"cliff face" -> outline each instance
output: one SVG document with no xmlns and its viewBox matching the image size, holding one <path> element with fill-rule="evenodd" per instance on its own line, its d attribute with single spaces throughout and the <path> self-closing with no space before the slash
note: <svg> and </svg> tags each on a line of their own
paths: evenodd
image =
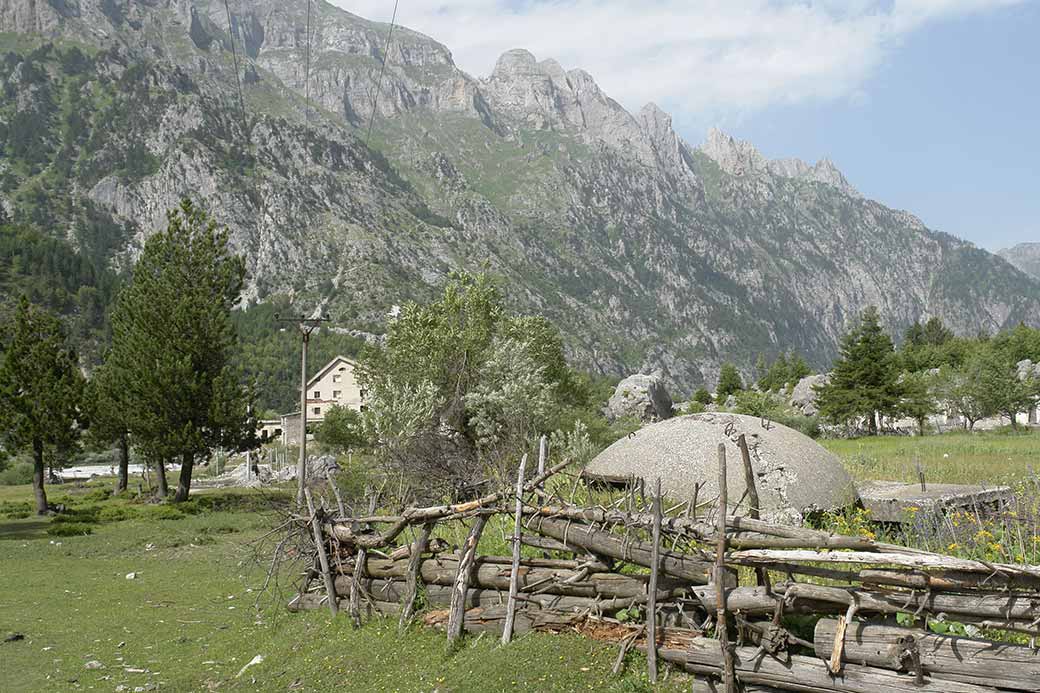
<svg viewBox="0 0 1040 693">
<path fill-rule="evenodd" d="M 1040 279 L 1040 243 L 1022 243 L 1013 247 L 1000 250 L 997 254 L 1006 260 L 1015 267 L 1034 278 Z"/>
<path fill-rule="evenodd" d="M 571 356 L 588 368 L 613 373 L 660 368 L 673 383 L 692 388 L 728 358 L 749 367 L 757 353 L 797 347 L 825 366 L 847 322 L 869 304 L 878 304 L 893 330 L 934 314 L 964 333 L 1038 319 L 1040 284 L 972 245 L 929 230 L 914 217 L 861 197 L 831 162 L 769 161 L 752 146 L 714 130 L 698 148 L 678 137 L 667 114 L 651 103 L 633 115 L 603 93 L 589 74 L 516 50 L 505 53 L 487 79 L 476 80 L 455 67 L 448 48 L 418 33 L 395 27 L 381 88 L 377 84 L 388 28 L 320 3 L 313 4 L 310 82 L 306 85 L 306 2 L 246 0 L 234 3 L 231 35 L 223 3 L 200 0 L 0 0 L 0 52 L 10 52 L 0 65 L 0 204 L 111 263 L 128 263 L 182 194 L 196 195 L 228 226 L 250 265 L 250 300 L 285 294 L 306 307 L 321 305 L 351 329 L 375 331 L 391 305 L 430 295 L 451 269 L 488 267 L 502 276 L 519 307 L 548 315 L 564 330 Z M 237 54 L 245 108 L 239 104 L 232 46 Z"/>
</svg>

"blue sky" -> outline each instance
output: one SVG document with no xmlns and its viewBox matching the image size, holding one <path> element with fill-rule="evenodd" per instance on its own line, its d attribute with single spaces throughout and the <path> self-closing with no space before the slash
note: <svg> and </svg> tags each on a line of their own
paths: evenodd
<svg viewBox="0 0 1040 693">
<path fill-rule="evenodd" d="M 1022 242 L 1040 242 L 1040 3 L 1034 3 L 937 23 L 898 46 L 862 86 L 860 95 L 835 101 L 771 107 L 744 119 L 738 117 L 728 129 L 733 135 L 752 141 L 770 158 L 795 155 L 808 160 L 829 156 L 863 193 L 890 206 L 914 212 L 933 228 L 951 233 L 993 250 Z M 698 130 L 695 116 L 684 129 Z"/>
<path fill-rule="evenodd" d="M 676 128 L 691 144 L 698 145 L 711 125 L 752 142 L 771 158 L 796 156 L 812 162 L 825 156 L 833 160 L 857 189 L 885 204 L 913 212 L 932 228 L 952 233 L 991 250 L 1040 237 L 1040 0 L 400 0 L 398 22 L 447 44 L 460 67 L 476 77 L 489 75 L 499 54 L 511 48 L 528 48 L 539 58 L 555 58 L 566 68 L 586 68 L 608 94 L 633 111 L 652 100 L 673 115 Z M 345 9 L 373 20 L 389 21 L 392 0 L 331 0 Z"/>
</svg>

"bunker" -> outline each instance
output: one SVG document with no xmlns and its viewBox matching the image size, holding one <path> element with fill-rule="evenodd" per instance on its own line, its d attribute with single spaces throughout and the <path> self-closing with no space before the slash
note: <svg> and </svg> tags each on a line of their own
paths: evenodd
<svg viewBox="0 0 1040 693">
<path fill-rule="evenodd" d="M 754 417 L 727 413 L 705 413 L 678 417 L 647 426 L 610 446 L 588 464 L 586 474 L 591 480 L 620 481 L 629 478 L 642 478 L 649 489 L 659 477 L 664 495 L 677 501 L 692 499 L 696 489 L 699 506 L 713 506 L 718 496 L 718 444 L 725 444 L 727 459 L 727 481 L 730 512 L 742 501 L 741 510 L 745 515 L 748 507 L 742 457 L 737 441 L 743 433 L 748 446 L 760 502 L 762 519 L 800 525 L 808 513 L 823 510 L 835 510 L 857 502 L 857 495 L 853 481 L 836 456 L 805 435 L 790 428 Z"/>
</svg>

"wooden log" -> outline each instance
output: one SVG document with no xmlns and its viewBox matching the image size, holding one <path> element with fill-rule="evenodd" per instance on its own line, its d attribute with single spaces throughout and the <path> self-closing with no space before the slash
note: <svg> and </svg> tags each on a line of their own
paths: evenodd
<svg viewBox="0 0 1040 693">
<path fill-rule="evenodd" d="M 466 594 L 471 581 L 471 574 L 480 538 L 489 516 L 481 514 L 474 519 L 473 525 L 465 541 L 462 554 L 454 581 L 447 630 L 448 643 L 453 643 L 462 636 Z"/>
<path fill-rule="evenodd" d="M 996 688 L 947 680 L 937 680 L 927 676 L 919 685 L 915 677 L 881 668 L 851 664 L 845 666 L 840 676 L 833 676 L 828 669 L 826 663 L 817 658 L 794 655 L 787 661 L 780 661 L 760 653 L 758 649 L 750 647 L 737 647 L 733 652 L 736 672 L 742 683 L 777 687 L 783 690 L 811 693 L 994 693 Z M 683 649 L 660 649 L 661 658 L 682 666 L 690 673 L 720 677 L 723 669 L 720 643 L 716 639 L 698 638 L 685 644 Z"/>
<path fill-rule="evenodd" d="M 364 574 L 364 568 L 366 561 L 366 549 L 362 548 L 358 548 L 357 555 L 354 563 L 355 569 L 351 578 L 349 593 L 349 612 L 355 629 L 360 628 L 361 624 L 360 604 L 361 594 L 360 582 Z"/>
<path fill-rule="evenodd" d="M 516 635 L 536 630 L 557 632 L 571 629 L 585 619 L 585 615 L 564 613 L 548 610 L 523 610 L 517 612 L 514 627 Z M 464 619 L 459 620 L 467 633 L 479 633 L 500 634 L 505 620 L 505 605 L 488 607 L 475 607 L 464 611 Z M 438 627 L 447 627 L 450 619 L 449 612 L 445 610 L 428 612 L 424 617 L 424 622 L 427 626 Z"/>
<path fill-rule="evenodd" d="M 580 550 L 551 538 L 538 536 L 521 535 L 521 544 L 527 546 L 540 549 L 547 551 L 554 551 L 572 553 L 578 553 Z"/>
<path fill-rule="evenodd" d="M 1004 643 L 928 633 L 917 630 L 885 625 L 859 622 L 850 624 L 844 639 L 844 660 L 898 671 L 915 673 L 920 669 L 935 679 L 947 679 L 1020 691 L 1040 691 L 1040 653 L 1028 647 Z M 838 623 L 832 619 L 821 619 L 815 629 L 814 642 L 816 654 L 822 657 L 834 647 Z"/>
<path fill-rule="evenodd" d="M 732 552 L 728 557 L 729 561 L 742 565 L 766 565 L 776 562 L 792 563 L 805 562 L 851 564 L 886 564 L 918 569 L 930 569 L 953 570 L 984 575 L 998 574 L 1036 576 L 1040 577 L 1040 569 L 1024 565 L 990 564 L 973 560 L 935 554 L 903 554 L 857 551 L 823 552 L 808 550 L 780 550 L 756 549 Z"/>
<path fill-rule="evenodd" d="M 951 570 L 921 571 L 885 569 L 862 569 L 856 578 L 869 585 L 883 585 L 937 591 L 984 590 L 994 592 L 1005 590 L 1026 590 L 1034 592 L 1040 591 L 1040 579 L 1031 575 L 999 573 L 994 571 L 987 575 Z"/>
<path fill-rule="evenodd" d="M 527 459 L 526 453 L 522 458 L 519 468 L 516 489 L 514 524 L 513 534 L 511 538 L 512 551 L 507 611 L 501 640 L 502 644 L 508 644 L 512 638 L 513 626 L 519 588 L 519 576 L 521 553 L 523 494 L 524 478 Z"/>
<path fill-rule="evenodd" d="M 536 517 L 529 524 L 529 529 L 552 538 L 597 554 L 647 567 L 651 565 L 652 548 L 649 543 L 636 540 L 628 540 L 604 531 L 599 531 L 587 526 L 575 526 L 565 521 L 546 517 Z M 664 551 L 661 555 L 660 569 L 663 574 L 684 579 L 697 584 L 709 583 L 712 569 L 711 563 L 687 555 Z M 735 585 L 735 578 L 730 573 L 727 579 L 729 585 Z"/>
<path fill-rule="evenodd" d="M 738 446 L 741 453 L 746 489 L 748 493 L 749 507 L 749 515 L 751 519 L 756 520 L 760 519 L 760 501 L 757 489 L 756 476 L 752 465 L 750 453 L 746 440 L 745 434 L 741 433 L 738 439 Z M 765 586 L 769 584 L 768 570 L 763 567 L 756 567 L 756 581 L 759 586 Z"/>
<path fill-rule="evenodd" d="M 335 617 L 338 612 L 338 603 L 335 586 L 330 567 L 320 521 L 317 515 L 309 487 L 303 486 L 303 492 L 310 515 L 311 527 L 327 595 L 328 605 L 331 616 Z"/>
<path fill-rule="evenodd" d="M 652 532 L 651 572 L 648 586 L 647 617 L 646 625 L 647 631 L 647 645 L 648 671 L 651 684 L 657 684 L 657 661 L 656 646 L 657 596 L 659 573 L 662 511 L 661 480 L 656 478 L 653 506 L 654 522 Z"/>
<path fill-rule="evenodd" d="M 716 633 L 720 646 L 723 659 L 723 683 L 726 693 L 736 693 L 738 684 L 732 649 L 728 638 L 729 618 L 726 601 L 726 568 L 725 564 L 726 544 L 726 519 L 728 503 L 727 470 L 725 444 L 719 443 L 718 448 L 719 479 L 718 520 L 715 570 L 713 575 L 716 594 Z"/>
<path fill-rule="evenodd" d="M 403 628 L 409 624 L 413 616 L 415 603 L 418 593 L 422 556 L 428 545 L 435 523 L 431 522 L 425 524 L 416 541 L 412 544 L 409 557 L 406 580 L 406 588 L 407 594 L 400 613 L 399 627 Z"/>
<path fill-rule="evenodd" d="M 590 573 L 583 576 L 580 571 L 542 568 L 528 568 L 522 564 L 518 579 L 519 593 L 525 595 L 537 590 L 559 595 L 604 599 L 646 597 L 648 577 L 615 573 Z M 429 557 L 421 561 L 419 575 L 425 585 L 453 585 L 458 572 L 459 562 L 442 557 Z M 509 590 L 510 570 L 505 565 L 477 562 L 471 576 L 473 586 L 486 589 Z M 405 580 L 407 561 L 392 562 L 379 559 L 368 559 L 366 566 L 366 577 Z M 662 577 L 659 581 L 661 594 L 687 590 L 688 586 L 683 581 Z M 353 566 L 347 564 L 344 568 L 344 577 L 338 578 L 336 584 L 349 587 Z"/>
</svg>

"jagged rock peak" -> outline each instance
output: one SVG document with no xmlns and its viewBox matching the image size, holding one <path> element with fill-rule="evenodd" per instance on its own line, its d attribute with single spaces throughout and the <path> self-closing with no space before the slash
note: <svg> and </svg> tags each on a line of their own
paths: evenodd
<svg viewBox="0 0 1040 693">
<path fill-rule="evenodd" d="M 740 176 L 767 173 L 775 176 L 812 181 L 827 184 L 850 196 L 861 197 L 859 193 L 828 158 L 822 159 L 812 166 L 797 158 L 789 158 L 769 160 L 749 142 L 736 139 L 717 128 L 710 128 L 705 144 L 700 147 L 701 151 L 711 158 L 726 172 L 736 176 Z"/>
<path fill-rule="evenodd" d="M 701 151 L 714 160 L 724 172 L 737 176 L 747 175 L 765 171 L 768 163 L 767 159 L 749 142 L 736 139 L 717 128 L 712 127 L 709 131 L 705 143 L 700 147 Z"/>
</svg>

